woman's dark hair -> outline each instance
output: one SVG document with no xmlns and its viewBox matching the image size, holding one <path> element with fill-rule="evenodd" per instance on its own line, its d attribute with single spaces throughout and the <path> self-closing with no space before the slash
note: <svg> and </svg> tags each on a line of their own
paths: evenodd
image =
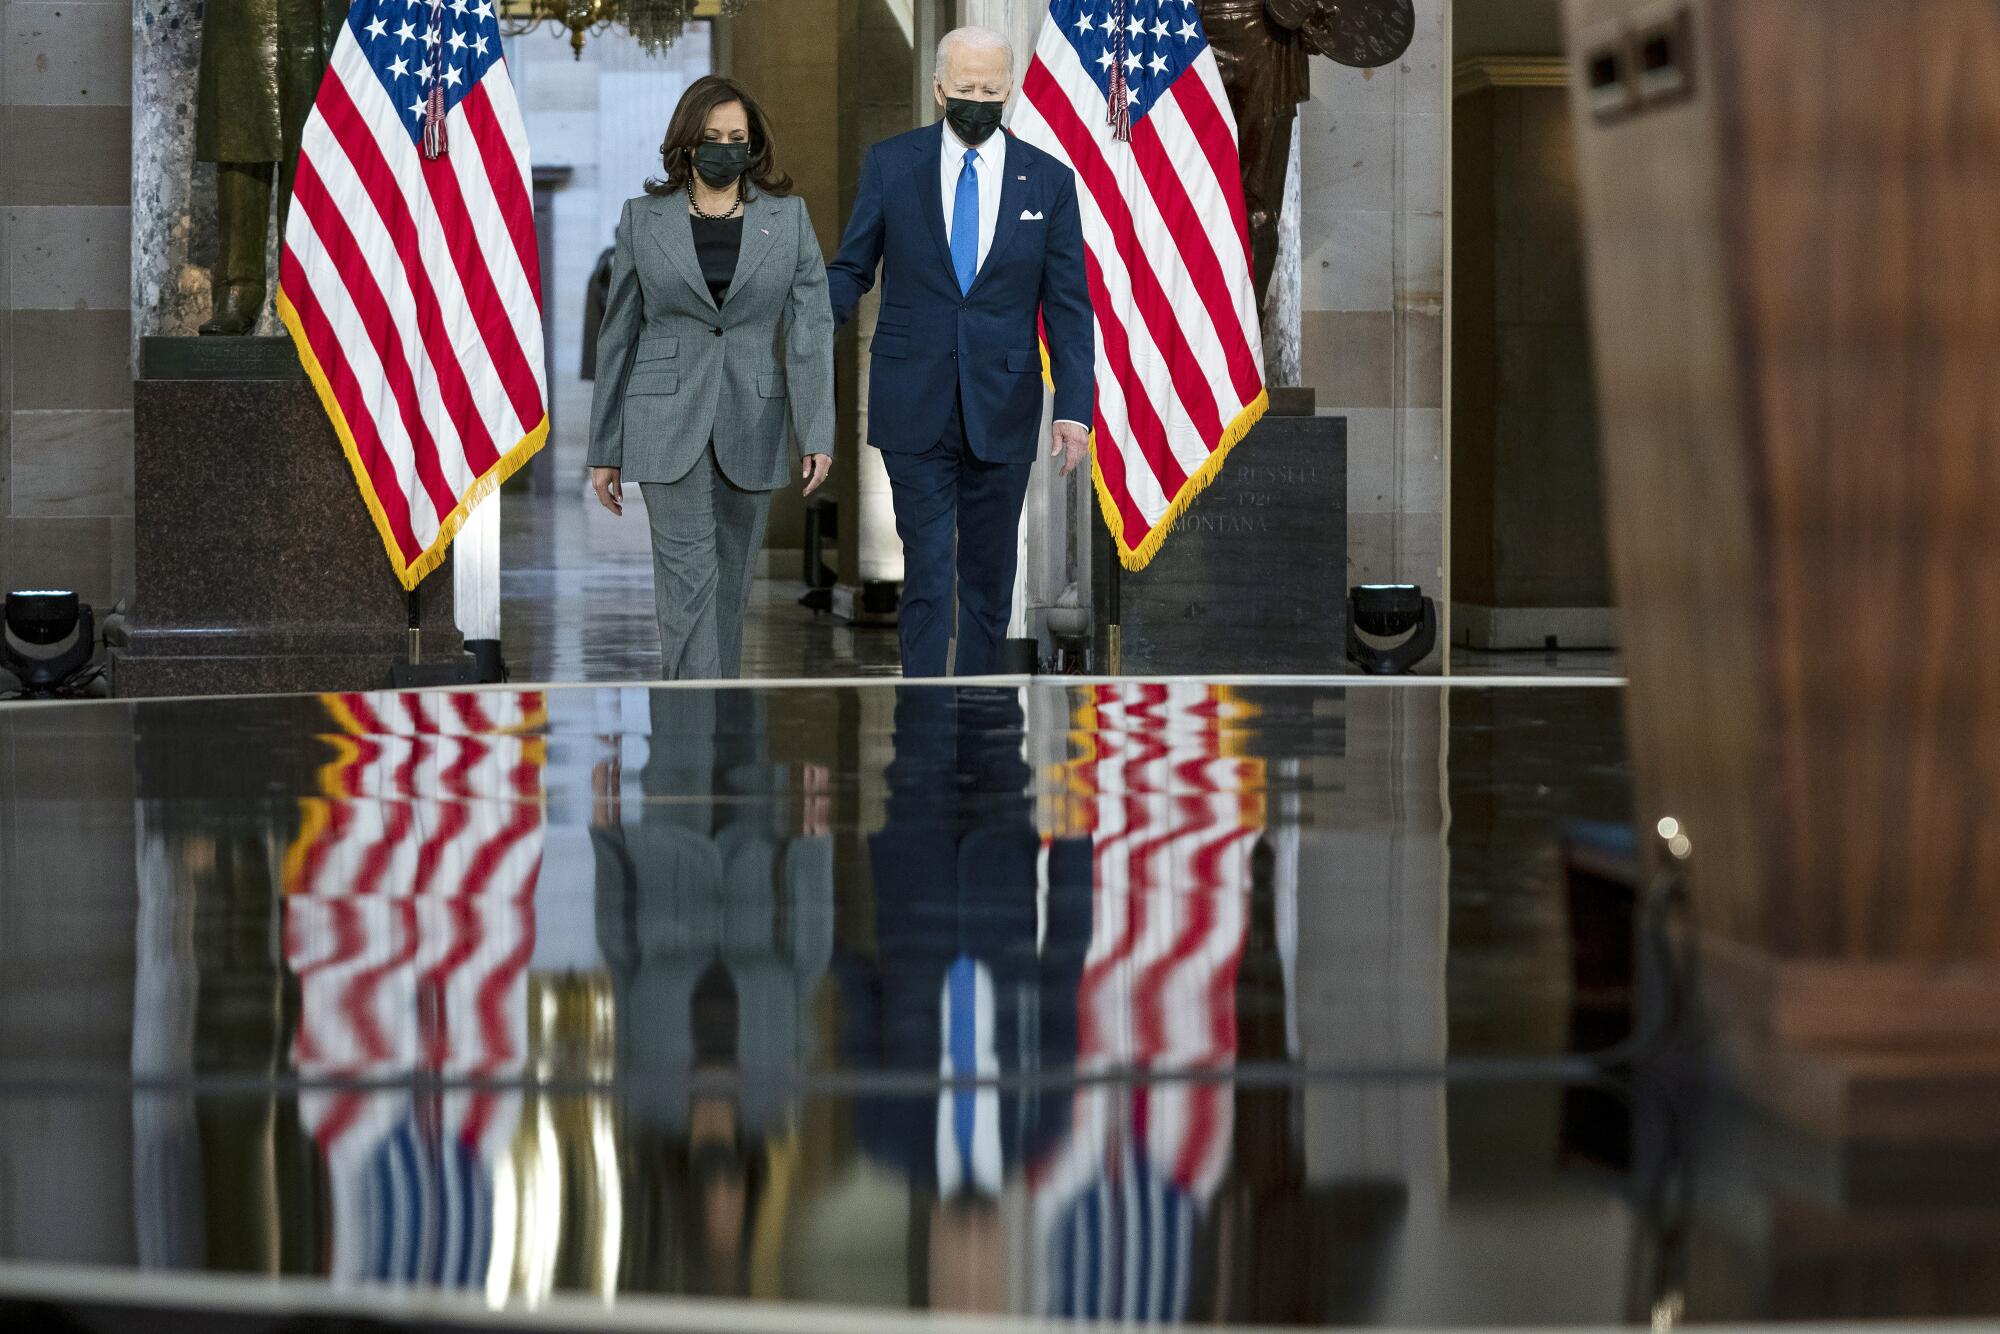
<svg viewBox="0 0 2000 1334">
<path fill-rule="evenodd" d="M 749 128 L 750 165 L 738 184 L 740 192 L 748 184 L 768 194 L 789 194 L 794 181 L 776 168 L 772 132 L 763 109 L 738 82 L 724 76 L 708 75 L 689 86 L 671 118 L 661 149 L 663 177 L 647 181 L 645 188 L 650 195 L 669 195 L 685 189 L 692 171 L 692 153 L 702 141 L 709 117 L 715 109 L 733 102 L 743 105 Z"/>
</svg>

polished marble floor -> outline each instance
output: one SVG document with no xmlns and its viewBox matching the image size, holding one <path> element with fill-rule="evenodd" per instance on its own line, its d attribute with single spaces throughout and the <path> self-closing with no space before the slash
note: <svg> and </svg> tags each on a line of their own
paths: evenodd
<svg viewBox="0 0 2000 1334">
<path fill-rule="evenodd" d="M 544 682 L 620 682 L 654 679 L 660 674 L 648 532 L 641 506 L 615 519 L 571 486 L 556 496 L 504 495 L 503 632 L 506 653 L 516 679 Z M 756 580 L 746 624 L 743 675 L 748 681 L 898 676 L 897 642 L 894 628 L 858 628 L 800 607 L 796 601 L 803 587 L 790 567 Z M 1453 674 L 1481 677 L 1599 679 L 1619 676 L 1622 659 L 1611 651 L 1480 652 L 1460 647 L 1452 651 Z M 1329 672 L 1347 671 L 1346 664 L 1332 663 Z"/>
<path fill-rule="evenodd" d="M 514 678 L 539 682 L 626 682 L 658 679 L 660 667 L 649 534 L 642 503 L 616 518 L 582 497 L 580 486 L 551 497 L 506 494 L 503 527 L 503 646 Z M 743 675 L 746 680 L 842 679 L 899 675 L 898 645 L 894 627 L 859 628 L 797 605 L 803 587 L 792 570 L 772 571 L 773 577 L 756 579 L 745 627 Z"/>
<path fill-rule="evenodd" d="M 1453 648 L 1451 661 L 1452 675 L 1477 677 L 1594 679 L 1622 677 L 1623 655 L 1617 650 L 1576 649 L 1504 651 L 1477 650 L 1461 646 Z"/>
<path fill-rule="evenodd" d="M 0 709 L 0 1328 L 46 1298 L 91 1328 L 276 1328 L 228 1302 L 359 1303 L 397 1327 L 431 1328 L 433 1296 L 512 1328 L 538 1311 L 638 1328 L 899 1328 L 930 1311 L 1216 1325 L 1480 1326 L 2000 1314 L 2000 1175 L 1991 1146 L 1910 1162 L 1864 1160 L 1790 1137 L 1705 1089 L 1678 1051 L 1695 1039 L 1638 984 L 1673 952 L 1635 950 L 1628 787 L 1615 686 L 1047 684 L 1015 689 L 856 683 L 773 688 L 623 687 Z"/>
</svg>

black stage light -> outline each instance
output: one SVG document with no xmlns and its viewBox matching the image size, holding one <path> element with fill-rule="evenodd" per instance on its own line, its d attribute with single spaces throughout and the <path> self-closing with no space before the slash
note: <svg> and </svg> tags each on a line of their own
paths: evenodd
<svg viewBox="0 0 2000 1334">
<path fill-rule="evenodd" d="M 1418 584 L 1358 585 L 1349 594 L 1348 657 L 1365 673 L 1383 675 L 1408 673 L 1436 647 L 1438 624 L 1435 602 L 1424 596 Z"/>
<path fill-rule="evenodd" d="M 72 590 L 23 590 L 7 593 L 4 611 L 5 634 L 0 653 L 8 670 L 20 680 L 29 697 L 52 695 L 88 666 L 95 652 L 94 615 Z"/>
</svg>

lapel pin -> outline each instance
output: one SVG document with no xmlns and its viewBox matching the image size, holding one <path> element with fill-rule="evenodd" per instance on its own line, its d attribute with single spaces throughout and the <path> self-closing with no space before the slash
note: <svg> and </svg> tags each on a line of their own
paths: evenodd
<svg viewBox="0 0 2000 1334">
<path fill-rule="evenodd" d="M 1024 175 L 1018 175 L 1017 180 L 1025 182 L 1028 178 Z"/>
</svg>

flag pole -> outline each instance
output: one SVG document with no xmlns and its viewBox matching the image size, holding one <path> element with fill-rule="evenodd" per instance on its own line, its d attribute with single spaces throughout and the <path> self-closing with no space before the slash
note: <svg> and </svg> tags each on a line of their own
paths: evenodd
<svg viewBox="0 0 2000 1334">
<path fill-rule="evenodd" d="M 410 665 L 415 666 L 421 664 L 421 585 L 410 589 L 406 595 L 408 659 Z"/>
<path fill-rule="evenodd" d="M 1109 592 L 1108 663 L 1110 675 L 1122 674 L 1121 613 L 1120 608 L 1122 573 L 1122 563 L 1115 559 L 1111 562 Z"/>
<path fill-rule="evenodd" d="M 1105 596 L 1103 602 L 1105 616 L 1106 652 L 1105 674 L 1116 676 L 1122 672 L 1121 611 L 1123 567 L 1118 552 L 1117 538 L 1108 525 L 1101 522 L 1092 526 L 1103 535 L 1100 545 L 1106 556 Z"/>
</svg>

